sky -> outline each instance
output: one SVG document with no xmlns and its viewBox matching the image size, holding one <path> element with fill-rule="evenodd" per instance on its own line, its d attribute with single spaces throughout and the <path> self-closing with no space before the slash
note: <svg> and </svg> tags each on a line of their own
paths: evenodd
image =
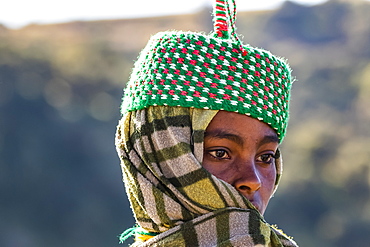
<svg viewBox="0 0 370 247">
<path fill-rule="evenodd" d="M 0 8 L 0 23 L 9 28 L 19 28 L 31 24 L 38 24 L 55 23 L 84 20 L 102 20 L 111 19 L 134 18 L 174 14 L 190 13 L 198 10 L 207 5 L 211 6 L 214 0 L 120 0 L 64 0 L 60 1 L 44 0 L 4 0 Z M 285 0 L 236 0 L 238 11 L 269 9 L 277 8 Z M 327 0 L 293 0 L 296 2 L 311 5 L 325 2 Z"/>
</svg>

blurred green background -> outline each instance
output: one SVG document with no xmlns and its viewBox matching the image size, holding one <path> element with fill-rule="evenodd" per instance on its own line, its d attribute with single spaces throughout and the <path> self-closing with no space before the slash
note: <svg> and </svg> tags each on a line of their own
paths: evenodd
<svg viewBox="0 0 370 247">
<path fill-rule="evenodd" d="M 152 34 L 169 29 L 212 32 L 211 9 L 206 8 L 194 14 L 149 18 L 65 23 L 48 25 L 30 25 L 20 29 L 10 29 L 0 26 L 0 246 L 13 247 L 68 246 L 125 246 L 129 243 L 118 245 L 117 236 L 135 223 L 121 181 L 121 172 L 114 145 L 115 127 L 120 117 L 119 106 L 123 89 L 137 56 Z M 370 5 L 368 1 L 348 1 L 332 0 L 322 4 L 308 7 L 288 1 L 277 10 L 239 13 L 237 23 L 238 33 L 243 35 L 243 42 L 270 50 L 275 54 L 287 58 L 297 79 L 294 85 L 291 106 L 291 118 L 287 136 L 282 146 L 285 168 L 282 182 L 265 215 L 268 222 L 276 224 L 295 239 L 301 246 L 330 247 L 367 247 L 370 241 Z"/>
</svg>

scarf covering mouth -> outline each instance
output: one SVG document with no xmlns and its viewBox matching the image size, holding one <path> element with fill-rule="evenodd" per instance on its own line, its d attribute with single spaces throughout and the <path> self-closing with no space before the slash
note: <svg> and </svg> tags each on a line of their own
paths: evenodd
<svg viewBox="0 0 370 247">
<path fill-rule="evenodd" d="M 202 167 L 204 132 L 217 111 L 192 108 L 161 106 L 152 106 L 145 109 L 126 113 L 120 121 L 116 135 L 116 146 L 121 162 L 121 166 L 126 190 L 137 224 L 145 231 L 156 236 L 145 241 L 137 239 L 133 246 L 225 246 L 287 246 L 297 246 L 295 242 L 283 233 L 267 223 L 253 205 L 231 185 L 219 179 L 212 175 Z M 282 163 L 280 157 L 276 162 L 277 174 L 275 190 L 282 172 Z"/>
</svg>

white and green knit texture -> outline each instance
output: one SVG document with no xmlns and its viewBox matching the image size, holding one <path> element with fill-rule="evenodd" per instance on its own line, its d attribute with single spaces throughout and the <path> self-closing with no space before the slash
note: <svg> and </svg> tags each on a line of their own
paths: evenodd
<svg viewBox="0 0 370 247">
<path fill-rule="evenodd" d="M 248 115 L 258 119 L 268 124 L 277 131 L 281 141 L 284 137 L 289 115 L 288 109 L 290 90 L 292 83 L 290 69 L 284 61 L 274 56 L 270 52 L 246 46 L 243 47 L 247 53 L 244 57 L 237 43 L 227 40 L 190 32 L 161 32 L 152 37 L 147 46 L 142 52 L 135 66 L 125 92 L 122 107 L 122 112 L 137 110 L 156 105 L 180 106 L 230 111 Z"/>
<path fill-rule="evenodd" d="M 161 105 L 189 107 L 236 112 L 247 115 L 269 124 L 278 134 L 281 142 L 285 136 L 289 115 L 289 108 L 290 90 L 292 85 L 291 70 L 286 62 L 282 59 L 273 55 L 267 51 L 242 44 L 240 40 L 235 33 L 235 13 L 231 13 L 226 1 L 217 0 L 215 10 L 215 32 L 209 35 L 199 33 L 175 31 L 169 32 L 160 32 L 152 37 L 146 47 L 141 53 L 136 63 L 125 91 L 121 109 L 122 113 L 143 109 L 150 106 Z"/>
</svg>

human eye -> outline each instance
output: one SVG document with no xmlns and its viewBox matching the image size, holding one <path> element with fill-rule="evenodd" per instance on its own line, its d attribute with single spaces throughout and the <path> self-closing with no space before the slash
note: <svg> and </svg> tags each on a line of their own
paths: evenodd
<svg viewBox="0 0 370 247">
<path fill-rule="evenodd" d="M 272 164 L 275 159 L 275 155 L 271 153 L 267 153 L 269 154 L 263 154 L 257 157 L 257 162 L 261 162 L 265 164 Z"/>
<path fill-rule="evenodd" d="M 208 154 L 212 157 L 216 159 L 222 160 L 226 159 L 230 159 L 230 156 L 226 150 L 220 149 L 215 149 L 217 150 L 212 150 L 208 151 Z"/>
</svg>

